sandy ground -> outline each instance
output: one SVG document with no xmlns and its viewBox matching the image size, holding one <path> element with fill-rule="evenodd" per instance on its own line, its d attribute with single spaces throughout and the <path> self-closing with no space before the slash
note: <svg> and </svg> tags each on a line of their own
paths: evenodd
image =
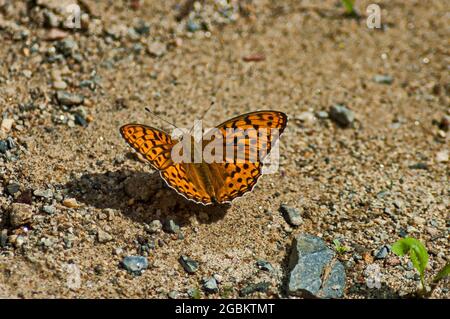
<svg viewBox="0 0 450 319">
<path fill-rule="evenodd" d="M 445 125 L 437 125 L 449 111 L 448 1 L 380 1 L 383 29 L 375 30 L 367 28 L 365 19 L 346 18 L 338 1 L 245 1 L 231 18 L 224 18 L 210 1 L 193 9 L 209 30 L 187 31 L 193 12 L 177 19 L 180 1 L 83 1 L 81 8 L 87 13 L 80 30 L 66 30 L 63 38 L 73 40 L 79 48 L 59 49 L 57 40 L 49 40 L 51 29 L 42 12 L 54 12 L 58 18 L 58 6 L 49 1 L 27 8 L 25 1 L 0 0 L 0 108 L 3 119 L 14 119 L 10 129 L 5 121 L 0 140 L 13 139 L 15 147 L 0 155 L 0 225 L 5 242 L 0 248 L 0 297 L 15 298 L 150 298 L 187 297 L 188 289 L 200 288 L 202 298 L 238 297 L 240 289 L 251 283 L 270 282 L 269 291 L 248 296 L 254 298 L 286 298 L 287 259 L 294 235 L 305 232 L 322 237 L 332 247 L 335 238 L 351 249 L 339 257 L 346 264 L 347 282 L 343 298 L 398 298 L 414 291 L 420 281 L 406 259 L 398 259 L 393 253 L 377 261 L 372 257 L 384 245 L 389 245 L 406 233 L 425 242 L 430 253 L 429 278 L 449 261 L 448 135 Z M 143 111 L 146 106 L 181 127 L 190 126 L 214 100 L 217 104 L 204 120 L 212 126 L 236 115 L 260 109 L 273 109 L 285 112 L 290 120 L 280 145 L 281 163 L 278 173 L 263 176 L 254 191 L 226 206 L 209 208 L 191 203 L 164 186 L 158 175 L 136 157 L 119 135 L 119 126 L 134 121 L 169 130 L 170 126 Z M 319 119 L 316 114 L 339 102 L 354 112 L 356 119 L 351 128 L 343 129 L 329 119 Z M 150 266 L 138 277 L 120 267 L 124 255 L 146 255 Z M 12 226 L 9 215 L 14 201 L 31 204 L 31 216 L 22 225 Z M 58 88 L 84 96 L 82 106 L 62 107 L 54 95 Z M 171 217 L 181 228 L 181 235 L 161 231 L 148 233 L 148 224 L 155 220 L 165 221 Z M 289 226 L 278 209 L 282 203 L 300 210 L 304 222 L 298 227 Z M 363 271 L 373 263 L 381 269 L 382 289 L 367 288 Z M 219 293 L 206 295 L 201 289 L 202 278 L 214 276 L 219 280 Z M 199 270 L 192 275 L 185 273 L 178 260 L 184 254 L 199 262 Z M 441 283 L 432 296 L 436 298 L 450 298 L 449 287 Z M 271 273 L 259 270 L 254 263 L 264 258 L 276 269 Z M 374 76 L 387 74 L 393 78 L 392 84 L 376 83 Z M 243 58 L 257 53 L 266 56 L 262 62 L 246 62 Z M 143 21 L 149 25 L 149 34 L 132 32 Z M 6 186 L 17 183 L 19 189 L 11 195 Z M 370 1 L 357 1 L 362 14 Z M 70 208 L 65 198 L 76 198 L 76 207 Z M 99 232 L 112 236 L 99 242 Z M 47 199 L 38 193 L 49 189 Z M 51 206 L 54 211 L 45 213 L 44 206 Z M 410 168 L 420 162 L 424 169 Z"/>
</svg>

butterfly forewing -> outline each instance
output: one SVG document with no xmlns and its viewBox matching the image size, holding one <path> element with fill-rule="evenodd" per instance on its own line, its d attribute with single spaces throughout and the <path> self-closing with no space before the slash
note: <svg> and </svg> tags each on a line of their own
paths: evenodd
<svg viewBox="0 0 450 319">
<path fill-rule="evenodd" d="M 137 124 L 128 124 L 120 127 L 120 133 L 130 146 L 145 157 L 155 169 L 162 170 L 172 165 L 173 163 L 171 159 L 171 151 L 174 143 L 169 135 L 163 131 L 143 125 Z"/>
</svg>

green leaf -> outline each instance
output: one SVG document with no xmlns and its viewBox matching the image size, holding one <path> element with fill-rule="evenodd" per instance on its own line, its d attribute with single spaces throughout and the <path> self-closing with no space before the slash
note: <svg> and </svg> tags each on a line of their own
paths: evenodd
<svg viewBox="0 0 450 319">
<path fill-rule="evenodd" d="M 354 2 L 356 1 L 352 0 L 342 0 L 342 2 L 347 12 L 347 13 L 351 14 L 354 13 Z"/>
<path fill-rule="evenodd" d="M 438 274 L 434 277 L 433 282 L 437 283 L 439 281 L 450 275 L 450 263 L 448 263 L 440 270 Z"/>
<path fill-rule="evenodd" d="M 414 238 L 407 237 L 402 239 L 401 239 L 396 242 L 392 245 L 392 251 L 398 255 L 403 256 L 408 253 L 415 268 L 419 272 L 423 282 L 424 272 L 426 267 L 428 263 L 428 254 L 426 249 L 424 245 L 418 240 Z"/>
</svg>

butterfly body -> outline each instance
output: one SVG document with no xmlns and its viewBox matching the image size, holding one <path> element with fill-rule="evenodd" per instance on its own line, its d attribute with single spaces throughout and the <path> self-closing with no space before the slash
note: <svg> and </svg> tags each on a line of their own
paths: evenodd
<svg viewBox="0 0 450 319">
<path fill-rule="evenodd" d="M 181 146 L 182 141 L 173 139 L 165 132 L 155 128 L 139 124 L 127 124 L 120 128 L 121 134 L 130 146 L 143 155 L 155 169 L 159 170 L 161 176 L 167 185 L 189 200 L 206 205 L 216 203 L 220 204 L 230 202 L 234 199 L 252 190 L 262 173 L 262 159 L 249 161 L 251 151 L 259 151 L 265 146 L 268 155 L 274 142 L 271 129 L 279 130 L 280 136 L 286 126 L 287 122 L 287 117 L 284 113 L 276 111 L 258 111 L 238 116 L 215 127 L 223 135 L 224 139 L 217 139 L 203 140 L 197 143 L 192 136 L 188 137 L 190 144 L 187 148 L 190 152 L 183 161 L 176 160 L 173 155 L 176 147 L 184 151 Z M 250 135 L 256 138 L 256 133 L 249 133 L 248 140 L 243 139 L 244 160 L 240 162 L 236 155 L 241 148 L 229 142 L 243 137 L 239 129 L 267 129 L 266 133 L 261 134 L 261 138 L 251 140 Z M 209 160 L 203 156 L 209 147 L 219 151 L 219 160 Z M 235 152 L 230 155 L 227 147 L 231 147 Z M 233 131 L 229 129 L 238 129 Z"/>
</svg>

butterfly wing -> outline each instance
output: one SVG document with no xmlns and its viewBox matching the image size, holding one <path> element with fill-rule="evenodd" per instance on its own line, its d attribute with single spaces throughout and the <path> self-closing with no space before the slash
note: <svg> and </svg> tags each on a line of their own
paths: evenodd
<svg viewBox="0 0 450 319">
<path fill-rule="evenodd" d="M 159 170 L 163 170 L 174 164 L 171 158 L 171 151 L 175 143 L 167 133 L 161 130 L 151 127 L 139 124 L 128 124 L 120 127 L 120 133 L 127 143 L 146 158 L 155 169 Z"/>
<path fill-rule="evenodd" d="M 176 190 L 180 194 L 186 198 L 193 201 L 206 205 L 211 203 L 211 197 L 205 189 L 204 184 L 200 181 L 199 176 L 196 172 L 196 164 L 186 163 L 179 163 L 171 166 L 160 172 L 162 178 L 166 181 L 167 185 Z"/>
<path fill-rule="evenodd" d="M 252 190 L 262 173 L 262 161 L 269 153 L 276 140 L 283 132 L 287 124 L 287 115 L 278 111 L 259 111 L 245 114 L 244 114 L 229 120 L 216 127 L 222 132 L 224 138 L 223 143 L 228 143 L 227 141 L 233 140 L 234 153 L 231 155 L 224 149 L 224 163 L 213 163 L 209 164 L 211 175 L 215 177 L 214 183 L 215 195 L 217 202 L 221 203 L 228 202 Z M 242 162 L 238 161 L 236 156 L 240 150 L 238 148 L 243 145 L 245 148 L 245 160 Z M 265 153 L 250 162 L 250 154 L 255 151 L 259 153 L 262 149 Z M 244 138 L 242 135 L 244 130 L 254 129 L 258 134 L 257 139 L 255 133 L 251 133 Z M 278 129 L 278 136 L 272 136 L 273 132 L 271 129 Z M 240 140 L 244 142 L 236 144 L 236 140 Z M 240 130 L 228 130 L 230 129 L 242 129 Z"/>
</svg>

